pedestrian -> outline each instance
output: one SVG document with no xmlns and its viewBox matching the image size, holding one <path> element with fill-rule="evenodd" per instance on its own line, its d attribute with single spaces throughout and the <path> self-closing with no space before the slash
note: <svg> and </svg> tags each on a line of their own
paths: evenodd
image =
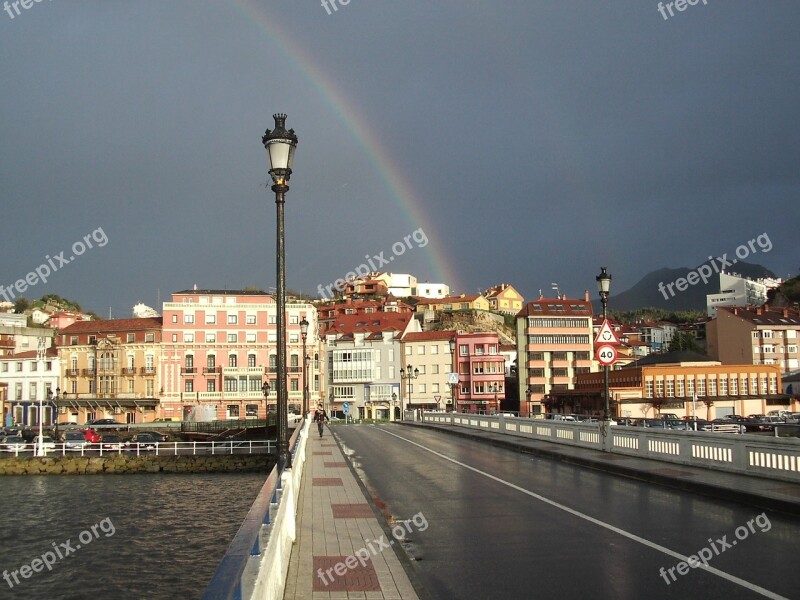
<svg viewBox="0 0 800 600">
<path fill-rule="evenodd" d="M 313 418 L 317 424 L 320 438 L 323 436 L 323 428 L 325 421 L 331 422 L 326 412 L 321 404 L 320 404 L 314 413 Z"/>
</svg>

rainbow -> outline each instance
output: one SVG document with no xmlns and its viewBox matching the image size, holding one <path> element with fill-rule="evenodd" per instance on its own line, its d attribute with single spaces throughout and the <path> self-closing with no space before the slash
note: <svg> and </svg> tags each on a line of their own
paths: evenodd
<svg viewBox="0 0 800 600">
<path fill-rule="evenodd" d="M 316 63 L 313 57 L 299 44 L 279 29 L 274 17 L 267 15 L 265 7 L 251 0 L 233 0 L 233 4 L 247 21 L 267 34 L 269 41 L 295 65 L 299 71 L 333 108 L 334 112 L 362 147 L 365 155 L 377 170 L 392 197 L 406 213 L 412 230 L 422 226 L 429 241 L 426 253 L 432 282 L 448 284 L 454 292 L 461 289 L 456 278 L 457 271 L 438 241 L 446 239 L 444 235 L 431 230 L 433 221 L 425 212 L 424 203 L 395 162 L 386 147 L 375 135 L 364 117 L 356 113 L 344 93 L 335 83 Z"/>
</svg>

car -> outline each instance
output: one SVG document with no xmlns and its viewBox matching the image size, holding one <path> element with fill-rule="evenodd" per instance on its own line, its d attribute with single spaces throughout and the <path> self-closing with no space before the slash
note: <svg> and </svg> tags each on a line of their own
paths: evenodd
<svg viewBox="0 0 800 600">
<path fill-rule="evenodd" d="M 63 434 L 64 450 L 71 451 L 87 449 L 91 443 L 87 440 L 83 431 L 68 431 Z"/>
<path fill-rule="evenodd" d="M 52 437 L 48 436 L 41 436 L 41 445 L 44 452 L 48 452 L 55 451 L 56 445 Z M 34 446 L 34 450 L 38 452 L 39 446 L 39 436 L 37 435 L 33 442 Z"/>
<path fill-rule="evenodd" d="M 137 435 L 148 435 L 156 438 L 159 443 L 168 442 L 168 436 L 162 433 L 154 431 L 137 431 Z"/>
<path fill-rule="evenodd" d="M 550 416 L 550 420 L 573 422 L 577 422 L 576 417 L 572 415 L 558 414 L 554 414 Z"/>
<path fill-rule="evenodd" d="M 103 428 L 108 429 L 112 428 L 111 426 L 118 428 L 126 427 L 126 424 L 115 421 L 114 419 L 105 418 L 103 419 L 95 419 L 91 420 L 87 423 L 87 427 L 103 426 Z"/>
<path fill-rule="evenodd" d="M 130 449 L 149 450 L 156 449 L 157 445 L 162 442 L 160 434 L 147 433 L 136 433 L 126 444 L 126 449 Z"/>
<path fill-rule="evenodd" d="M 84 437 L 87 442 L 94 444 L 99 443 L 101 438 L 100 434 L 94 430 L 89 428 L 90 429 L 84 429 L 78 430 Z"/>
<path fill-rule="evenodd" d="M 10 436 L 5 436 L 0 442 L 0 451 L 9 452 L 22 452 L 30 448 L 23 437 L 18 435 L 12 435 Z"/>
<path fill-rule="evenodd" d="M 113 434 L 102 435 L 101 441 L 101 445 L 103 449 L 108 450 L 121 450 L 125 448 L 125 445 L 122 441 L 119 435 Z"/>
<path fill-rule="evenodd" d="M 694 430 L 694 427 L 692 423 L 682 420 L 667 420 L 668 427 L 673 430 Z"/>
<path fill-rule="evenodd" d="M 659 418 L 663 420 L 671 421 L 675 421 L 679 420 L 679 417 L 674 413 L 661 413 Z"/>
<path fill-rule="evenodd" d="M 640 427 L 651 428 L 670 429 L 669 425 L 667 420 L 662 419 L 644 418 L 636 421 L 635 427 Z"/>
<path fill-rule="evenodd" d="M 715 419 L 708 424 L 703 431 L 729 432 L 738 433 L 747 433 L 747 426 L 746 419 L 743 419 L 744 422 L 740 422 L 729 418 L 721 418 L 719 419 Z"/>
</svg>

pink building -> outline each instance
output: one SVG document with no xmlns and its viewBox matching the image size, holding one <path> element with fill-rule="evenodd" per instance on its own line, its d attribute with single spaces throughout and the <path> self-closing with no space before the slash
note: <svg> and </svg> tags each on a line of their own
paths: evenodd
<svg viewBox="0 0 800 600">
<path fill-rule="evenodd" d="M 457 333 L 456 338 L 456 360 L 459 379 L 456 396 L 457 411 L 474 413 L 483 412 L 491 414 L 499 412 L 501 402 L 505 397 L 505 358 L 500 352 L 498 335 L 493 331 L 483 333 Z"/>
<path fill-rule="evenodd" d="M 192 420 L 265 418 L 268 412 L 275 412 L 277 364 L 276 300 L 262 291 L 187 290 L 173 293 L 172 301 L 163 304 L 163 352 L 160 364 L 162 386 L 161 403 L 164 416 Z M 319 351 L 316 310 L 311 304 L 288 300 L 286 306 L 287 393 L 290 412 L 301 412 L 303 397 L 303 345 L 300 323 L 304 318 L 309 324 L 306 339 L 309 399 L 312 407 L 319 399 Z M 270 391 L 266 402 L 261 388 L 265 381 L 270 385 Z"/>
</svg>

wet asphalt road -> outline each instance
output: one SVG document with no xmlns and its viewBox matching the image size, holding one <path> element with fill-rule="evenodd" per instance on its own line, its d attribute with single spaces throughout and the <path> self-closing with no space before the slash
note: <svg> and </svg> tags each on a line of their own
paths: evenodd
<svg viewBox="0 0 800 600">
<path fill-rule="evenodd" d="M 412 566 L 430 598 L 445 600 L 458 599 L 680 599 L 800 598 L 800 577 L 796 568 L 800 546 L 800 519 L 677 491 L 542 458 L 534 457 L 446 434 L 395 425 L 351 425 L 332 428 L 379 506 L 398 521 L 407 520 L 405 548 L 414 561 Z M 677 569 L 683 558 L 700 553 L 710 554 L 707 564 L 716 574 L 683 564 L 684 575 Z"/>
</svg>

